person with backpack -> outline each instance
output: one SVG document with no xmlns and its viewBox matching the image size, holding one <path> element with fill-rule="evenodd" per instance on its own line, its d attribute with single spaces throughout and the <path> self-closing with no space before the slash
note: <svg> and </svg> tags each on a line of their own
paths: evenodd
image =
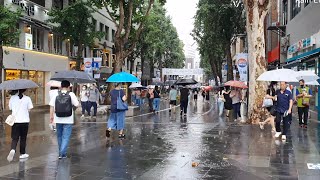
<svg viewBox="0 0 320 180">
<path fill-rule="evenodd" d="M 88 92 L 88 115 L 89 117 L 91 113 L 91 109 L 93 106 L 94 110 L 93 118 L 96 118 L 97 114 L 97 108 L 99 103 L 100 93 L 98 89 L 96 87 L 94 83 L 90 88 Z"/>
<path fill-rule="evenodd" d="M 57 135 L 59 154 L 59 159 L 66 158 L 67 158 L 67 150 L 70 138 L 72 132 L 72 128 L 74 123 L 74 114 L 73 107 L 77 107 L 79 106 L 79 102 L 76 96 L 73 92 L 70 92 L 70 82 L 65 80 L 64 79 L 61 83 L 61 90 L 59 90 L 57 95 L 51 99 L 50 103 L 48 104 L 52 107 L 50 107 L 50 119 L 51 123 L 55 120 L 57 131 Z"/>
<path fill-rule="evenodd" d="M 7 155 L 7 159 L 10 163 L 12 161 L 16 151 L 17 144 L 20 138 L 20 159 L 26 159 L 30 156 L 26 153 L 26 141 L 28 132 L 29 122 L 30 122 L 29 111 L 33 108 L 33 104 L 32 103 L 31 98 L 23 94 L 26 90 L 24 88 L 23 90 L 13 91 L 12 90 L 12 95 L 9 101 L 9 109 L 12 110 L 12 114 L 15 118 L 15 121 L 12 127 L 11 134 L 12 141 L 11 144 L 11 149 L 8 156 Z"/>
<path fill-rule="evenodd" d="M 297 88 L 296 93 L 297 103 L 299 120 L 299 124 L 301 128 L 307 129 L 308 121 L 309 108 L 310 104 L 310 99 L 312 96 L 312 90 L 308 87 L 305 85 L 305 81 L 302 79 L 298 82 L 300 83 L 300 87 Z"/>
</svg>

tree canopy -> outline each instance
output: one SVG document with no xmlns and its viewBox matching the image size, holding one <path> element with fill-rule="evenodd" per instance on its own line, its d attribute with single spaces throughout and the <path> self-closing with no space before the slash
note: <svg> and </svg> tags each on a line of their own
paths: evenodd
<svg viewBox="0 0 320 180">
<path fill-rule="evenodd" d="M 91 5 L 90 3 L 81 1 L 76 1 L 69 6 L 63 9 L 52 9 L 49 13 L 50 20 L 49 18 L 48 22 L 55 24 L 53 30 L 61 35 L 65 39 L 70 39 L 71 42 L 78 46 L 77 65 L 77 69 L 80 70 L 80 60 L 82 53 L 84 47 L 88 46 L 92 47 L 96 38 L 102 38 L 105 33 L 96 31 L 96 25 L 92 20 L 92 13 L 96 11 L 90 7 Z"/>
</svg>

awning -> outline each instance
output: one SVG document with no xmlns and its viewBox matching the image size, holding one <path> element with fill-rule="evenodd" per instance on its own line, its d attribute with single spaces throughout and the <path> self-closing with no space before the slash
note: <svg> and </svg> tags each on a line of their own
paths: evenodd
<svg viewBox="0 0 320 180">
<path fill-rule="evenodd" d="M 320 54 L 320 48 L 319 48 L 312 50 L 308 52 L 303 53 L 299 55 L 293 57 L 286 60 L 286 62 L 291 62 L 299 60 L 303 60 L 319 54 Z"/>
</svg>

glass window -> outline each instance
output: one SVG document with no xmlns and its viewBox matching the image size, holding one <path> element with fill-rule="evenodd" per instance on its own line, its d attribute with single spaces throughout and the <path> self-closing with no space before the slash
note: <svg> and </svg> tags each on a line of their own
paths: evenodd
<svg viewBox="0 0 320 180">
<path fill-rule="evenodd" d="M 57 54 L 62 54 L 62 37 L 58 35 L 55 34 L 53 37 L 54 41 L 54 53 Z"/>
<path fill-rule="evenodd" d="M 45 0 L 29 0 L 35 3 L 44 7 L 45 7 Z"/>
<path fill-rule="evenodd" d="M 33 44 L 33 49 L 39 51 L 43 51 L 43 46 L 44 34 L 43 30 L 38 29 L 36 28 L 32 28 Z"/>
<path fill-rule="evenodd" d="M 93 30 L 96 31 L 96 28 L 97 24 L 96 26 L 97 22 L 93 17 L 92 20 Z"/>
<path fill-rule="evenodd" d="M 37 83 L 39 86 L 39 88 L 37 88 L 37 93 L 36 104 L 44 104 L 44 72 L 37 72 Z"/>
<path fill-rule="evenodd" d="M 283 12 L 282 12 L 283 14 L 282 18 L 283 16 L 283 23 L 282 21 L 283 25 L 286 25 L 287 24 L 288 16 L 288 2 L 289 1 L 285 0 L 283 2 Z"/>
<path fill-rule="evenodd" d="M 112 42 L 114 42 L 115 38 L 115 30 L 112 29 Z"/>
<path fill-rule="evenodd" d="M 105 40 L 109 41 L 109 27 L 107 26 L 105 26 Z"/>
<path fill-rule="evenodd" d="M 102 32 L 103 34 L 104 30 L 104 24 L 102 23 L 101 22 L 99 28 L 100 32 Z M 100 41 L 102 40 L 100 39 L 99 39 Z"/>
<path fill-rule="evenodd" d="M 291 19 L 293 19 L 301 10 L 301 2 L 296 0 L 291 0 L 292 4 L 291 9 Z"/>
<path fill-rule="evenodd" d="M 59 9 L 62 10 L 63 8 L 63 0 L 53 0 L 53 8 Z"/>
</svg>

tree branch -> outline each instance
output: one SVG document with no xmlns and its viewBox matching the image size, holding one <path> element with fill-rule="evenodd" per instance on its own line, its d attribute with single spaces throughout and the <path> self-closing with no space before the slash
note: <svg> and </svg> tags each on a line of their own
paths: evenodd
<svg viewBox="0 0 320 180">
<path fill-rule="evenodd" d="M 124 10 L 124 0 L 120 0 L 119 2 L 119 6 L 120 14 L 119 12 L 120 16 L 119 21 L 119 25 L 116 32 L 116 37 L 120 37 L 122 30 L 124 26 L 125 17 Z"/>
<path fill-rule="evenodd" d="M 127 42 L 128 38 L 129 38 L 132 26 L 132 22 L 133 10 L 133 0 L 130 0 L 129 4 L 129 8 L 128 13 L 129 13 L 128 15 L 127 26 L 125 32 L 125 42 Z"/>
<path fill-rule="evenodd" d="M 116 20 L 112 15 L 110 10 L 109 9 L 107 3 L 106 5 L 106 1 L 103 1 L 103 4 L 106 9 L 106 10 L 108 14 L 111 18 L 113 22 L 116 26 L 118 29 L 119 26 Z"/>
</svg>

